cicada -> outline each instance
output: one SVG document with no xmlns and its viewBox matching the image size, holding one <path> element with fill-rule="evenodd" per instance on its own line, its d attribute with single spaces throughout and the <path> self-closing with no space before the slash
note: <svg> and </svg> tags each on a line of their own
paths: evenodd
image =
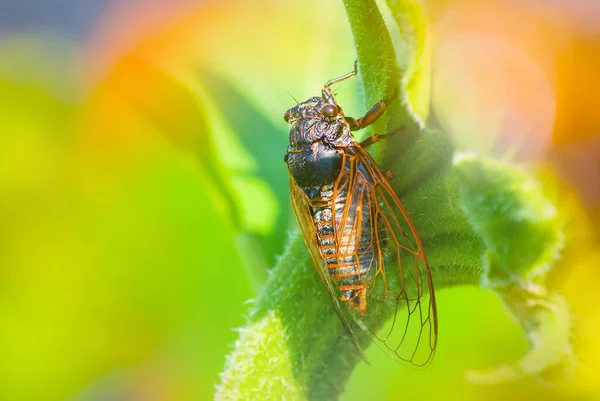
<svg viewBox="0 0 600 401">
<path fill-rule="evenodd" d="M 291 125 L 288 150 L 284 158 L 290 174 L 290 189 L 293 208 L 303 235 L 319 274 L 342 321 L 360 351 L 353 328 L 359 326 L 385 351 L 395 359 L 419 367 L 427 366 L 434 357 L 437 339 L 437 316 L 433 282 L 424 249 L 413 223 L 389 182 L 394 174 L 381 170 L 366 149 L 374 143 L 391 135 L 374 135 L 361 142 L 355 141 L 351 132 L 361 129 L 373 123 L 382 115 L 393 98 L 380 100 L 359 119 L 346 116 L 334 96 L 331 85 L 357 75 L 356 64 L 354 70 L 325 84 L 320 97 L 312 97 L 287 110 L 283 119 Z"/>
</svg>

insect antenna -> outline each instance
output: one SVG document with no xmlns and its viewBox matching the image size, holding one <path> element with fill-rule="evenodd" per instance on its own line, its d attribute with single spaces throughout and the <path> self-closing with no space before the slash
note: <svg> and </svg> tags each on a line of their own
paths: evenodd
<svg viewBox="0 0 600 401">
<path fill-rule="evenodd" d="M 327 102 L 329 102 L 330 99 L 338 95 L 338 90 L 345 84 L 340 84 L 339 86 L 332 91 L 328 93 L 328 97 L 324 100 Z"/>
<path fill-rule="evenodd" d="M 300 102 L 288 91 L 289 92 L 287 92 L 289 96 L 290 94 L 290 96 L 296 103 L 297 106 Z"/>
</svg>

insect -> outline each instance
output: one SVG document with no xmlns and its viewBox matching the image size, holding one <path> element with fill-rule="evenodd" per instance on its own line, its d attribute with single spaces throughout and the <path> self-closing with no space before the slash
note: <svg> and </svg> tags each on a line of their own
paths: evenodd
<svg viewBox="0 0 600 401">
<path fill-rule="evenodd" d="M 313 97 L 287 110 L 283 119 L 291 125 L 288 150 L 284 158 L 290 174 L 290 189 L 293 208 L 303 235 L 319 274 L 328 291 L 333 304 L 352 340 L 362 354 L 350 322 L 354 322 L 393 358 L 417 367 L 424 367 L 430 363 L 434 355 L 437 341 L 437 313 L 432 278 L 423 247 L 414 226 L 401 202 L 389 183 L 394 174 L 381 170 L 366 149 L 375 142 L 399 132 L 393 132 L 384 136 L 374 135 L 358 143 L 350 133 L 372 124 L 382 115 L 393 98 L 379 101 L 361 118 L 355 119 L 346 115 L 335 99 L 331 85 L 355 76 L 357 69 L 356 63 L 352 72 L 331 80 L 325 84 L 320 97 Z"/>
</svg>

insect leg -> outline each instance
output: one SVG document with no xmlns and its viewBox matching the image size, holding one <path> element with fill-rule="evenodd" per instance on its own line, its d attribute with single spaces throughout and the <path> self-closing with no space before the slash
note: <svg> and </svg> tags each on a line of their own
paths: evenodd
<svg viewBox="0 0 600 401">
<path fill-rule="evenodd" d="M 326 82 L 322 90 L 322 96 L 327 102 L 331 101 L 332 103 L 337 105 L 330 86 L 334 84 L 345 80 L 353 77 L 357 75 L 357 59 L 354 64 L 354 68 L 352 72 L 348 73 L 336 78 L 334 78 Z"/>
<path fill-rule="evenodd" d="M 385 111 L 390 103 L 396 98 L 398 94 L 398 90 L 396 88 L 394 93 L 389 99 L 385 99 L 381 100 L 371 107 L 365 114 L 365 115 L 358 119 L 355 119 L 351 117 L 345 117 L 352 131 L 358 130 L 364 128 L 369 125 L 373 124 Z"/>
<path fill-rule="evenodd" d="M 404 127 L 400 127 L 400 128 L 393 131 L 387 134 L 383 135 L 375 134 L 363 140 L 360 144 L 361 147 L 366 148 L 373 144 L 378 142 L 383 139 L 387 139 L 394 136 L 399 134 L 400 132 L 404 131 Z"/>
<path fill-rule="evenodd" d="M 324 88 L 329 89 L 329 88 L 332 84 L 337 83 L 350 78 L 354 77 L 357 73 L 357 59 L 354 64 L 354 68 L 352 72 L 348 73 L 336 78 L 334 78 L 330 80 L 325 83 Z"/>
</svg>

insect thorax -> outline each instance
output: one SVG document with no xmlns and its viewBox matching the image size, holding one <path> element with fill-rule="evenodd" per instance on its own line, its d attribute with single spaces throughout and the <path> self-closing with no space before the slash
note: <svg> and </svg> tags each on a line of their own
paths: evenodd
<svg viewBox="0 0 600 401">
<path fill-rule="evenodd" d="M 296 149 L 288 153 L 288 164 L 291 175 L 295 181 L 305 192 L 309 198 L 315 197 L 314 189 L 320 190 L 326 187 L 331 187 L 339 175 L 342 168 L 343 156 L 340 150 L 332 148 L 320 141 L 319 141 L 305 148 Z"/>
<path fill-rule="evenodd" d="M 331 187 L 339 175 L 342 169 L 344 149 L 353 145 L 354 141 L 351 135 L 349 126 L 342 115 L 332 116 L 326 116 L 320 111 L 326 103 L 322 98 L 314 97 L 296 106 L 289 110 L 289 117 L 292 124 L 290 132 L 287 160 L 290 172 L 294 180 L 305 192 L 309 198 L 317 196 L 317 191 L 325 187 Z"/>
</svg>

